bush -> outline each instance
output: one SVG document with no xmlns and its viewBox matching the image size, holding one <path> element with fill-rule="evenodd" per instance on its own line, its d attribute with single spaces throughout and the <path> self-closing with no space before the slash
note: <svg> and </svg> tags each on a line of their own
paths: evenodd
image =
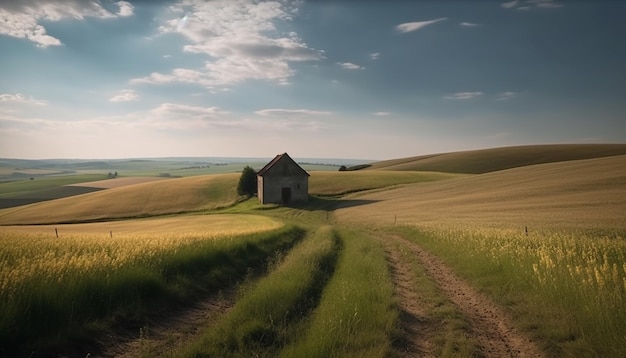
<svg viewBox="0 0 626 358">
<path fill-rule="evenodd" d="M 240 195 L 244 195 L 251 196 L 257 194 L 257 181 L 256 172 L 250 166 L 246 166 L 243 170 L 238 183 L 237 188 L 237 193 Z"/>
</svg>

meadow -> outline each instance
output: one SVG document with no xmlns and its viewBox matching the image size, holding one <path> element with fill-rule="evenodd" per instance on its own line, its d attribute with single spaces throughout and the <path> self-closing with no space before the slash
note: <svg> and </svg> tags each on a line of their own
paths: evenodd
<svg viewBox="0 0 626 358">
<path fill-rule="evenodd" d="M 69 340 L 82 340 L 86 334 L 98 332 L 98 325 L 109 325 L 120 319 L 131 322 L 147 315 L 160 304 L 173 304 L 187 300 L 205 291 L 230 285 L 240 278 L 252 267 L 261 267 L 274 252 L 293 245 L 302 236 L 302 230 L 292 226 L 284 227 L 274 219 L 248 215 L 216 215 L 201 217 L 170 218 L 119 224 L 113 237 L 98 224 L 88 224 L 63 231 L 58 239 L 48 228 L 36 227 L 2 228 L 0 259 L 0 300 L 3 308 L 0 318 L 0 338 L 3 355 L 18 354 L 37 347 L 67 346 Z"/>
<path fill-rule="evenodd" d="M 218 174 L 137 184 L 0 211 L 0 302 L 4 308 L 0 322 L 1 355 L 82 355 L 103 352 L 95 337 L 131 329 L 144 344 L 136 356 L 195 357 L 199 356 L 370 357 L 423 355 L 446 356 L 491 356 L 472 329 L 476 323 L 459 308 L 409 247 L 414 244 L 439 258 L 461 278 L 511 316 L 522 340 L 536 344 L 545 356 L 623 356 L 626 327 L 626 221 L 626 159 L 619 146 L 549 146 L 485 151 L 479 174 L 458 174 L 465 161 L 440 161 L 439 173 L 410 170 L 413 159 L 399 160 L 405 170 L 390 170 L 388 163 L 375 170 L 348 172 L 310 172 L 311 201 L 297 206 L 258 205 L 255 198 L 246 200 L 235 195 L 236 174 Z M 164 345 L 146 340 L 139 329 L 168 311 L 183 308 L 228 288 L 238 287 L 229 310 L 199 324 L 195 334 L 181 342 Z M 540 158 L 525 166 L 529 153 Z M 466 153 L 465 159 L 482 153 Z M 407 314 L 407 304 L 415 310 Z"/>
</svg>

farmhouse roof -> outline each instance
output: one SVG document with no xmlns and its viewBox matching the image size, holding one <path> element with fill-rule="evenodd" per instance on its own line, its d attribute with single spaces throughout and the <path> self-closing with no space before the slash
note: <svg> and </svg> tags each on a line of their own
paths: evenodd
<svg viewBox="0 0 626 358">
<path fill-rule="evenodd" d="M 308 172 L 307 172 L 290 157 L 287 153 L 283 153 L 278 155 L 271 161 L 260 170 L 257 173 L 258 176 L 262 176 L 268 171 L 277 163 L 282 160 L 286 160 L 290 161 L 293 165 L 301 170 L 303 174 L 307 175 L 305 176 L 310 176 Z"/>
</svg>

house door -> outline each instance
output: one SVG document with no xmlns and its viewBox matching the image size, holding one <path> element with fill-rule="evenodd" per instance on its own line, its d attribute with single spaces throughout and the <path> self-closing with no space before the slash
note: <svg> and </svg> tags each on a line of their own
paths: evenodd
<svg viewBox="0 0 626 358">
<path fill-rule="evenodd" d="M 283 204 L 289 204 L 291 201 L 291 188 L 289 187 L 283 187 L 281 191 L 281 200 Z"/>
</svg>

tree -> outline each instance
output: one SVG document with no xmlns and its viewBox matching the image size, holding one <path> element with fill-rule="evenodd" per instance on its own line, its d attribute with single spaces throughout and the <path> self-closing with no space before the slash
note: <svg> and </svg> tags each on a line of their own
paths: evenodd
<svg viewBox="0 0 626 358">
<path fill-rule="evenodd" d="M 250 166 L 246 166 L 243 170 L 238 183 L 237 187 L 237 191 L 239 195 L 244 195 L 251 196 L 257 193 L 257 181 L 256 172 Z"/>
</svg>

